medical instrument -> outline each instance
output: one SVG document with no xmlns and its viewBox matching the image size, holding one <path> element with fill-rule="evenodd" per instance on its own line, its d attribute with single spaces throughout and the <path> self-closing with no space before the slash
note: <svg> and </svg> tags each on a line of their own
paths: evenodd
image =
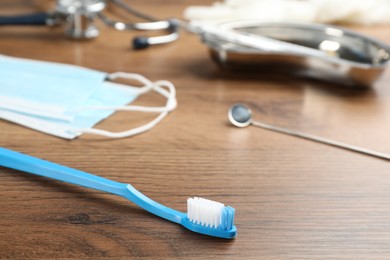
<svg viewBox="0 0 390 260">
<path fill-rule="evenodd" d="M 389 64 L 390 56 L 390 46 L 385 43 L 379 41 L 343 28 L 328 25 L 297 23 L 266 23 L 255 21 L 237 21 L 217 25 L 200 25 L 198 30 L 204 43 L 209 47 L 211 56 L 218 64 L 227 69 L 250 70 L 260 73 L 272 69 L 281 72 L 285 72 L 300 76 L 304 76 L 327 81 L 354 86 L 370 86 L 377 80 Z M 224 37 L 224 33 L 228 33 L 229 37 Z"/>
<path fill-rule="evenodd" d="M 252 113 L 250 109 L 246 106 L 242 104 L 235 104 L 231 106 L 228 112 L 228 118 L 231 123 L 235 126 L 242 128 L 251 125 L 265 129 L 289 135 L 294 136 L 313 141 L 337 147 L 352 151 L 386 160 L 390 160 L 390 155 L 355 146 L 332 140 L 325 138 L 312 135 L 276 126 L 271 125 L 261 122 L 252 120 Z"/>
<path fill-rule="evenodd" d="M 229 206 L 225 206 L 221 203 L 201 198 L 189 198 L 187 201 L 187 213 L 180 212 L 167 207 L 152 200 L 141 193 L 131 185 L 114 181 L 74 169 L 63 166 L 47 161 L 0 147 L 0 166 L 34 174 L 45 177 L 86 187 L 117 195 L 126 198 L 147 211 L 162 218 L 181 225 L 192 231 L 202 234 L 212 236 L 229 239 L 236 237 L 236 227 L 234 224 L 234 219 L 235 209 Z"/>
<path fill-rule="evenodd" d="M 100 31 L 96 21 L 99 20 L 105 25 L 110 27 L 116 30 L 123 31 L 141 30 L 145 31 L 164 30 L 169 33 L 165 35 L 150 37 L 136 37 L 133 41 L 134 48 L 144 48 L 150 45 L 162 44 L 174 41 L 178 36 L 176 24 L 174 20 L 159 20 L 151 16 L 142 13 L 132 8 L 121 0 L 57 0 L 55 9 L 50 12 L 42 12 L 33 14 L 10 16 L 0 16 L 0 25 L 47 25 L 51 26 L 60 25 L 64 26 L 65 34 L 67 37 L 75 39 L 89 39 L 97 37 Z M 106 16 L 104 12 L 107 8 L 108 2 L 132 15 L 147 21 L 145 22 L 129 23 L 114 20 Z"/>
</svg>

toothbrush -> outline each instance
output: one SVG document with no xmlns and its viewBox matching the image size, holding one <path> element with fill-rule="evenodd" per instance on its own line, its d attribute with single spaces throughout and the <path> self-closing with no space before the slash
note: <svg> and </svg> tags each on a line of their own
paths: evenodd
<svg viewBox="0 0 390 260">
<path fill-rule="evenodd" d="M 0 166 L 18 170 L 49 178 L 82 186 L 114 194 L 125 198 L 151 213 L 175 223 L 180 224 L 190 230 L 198 233 L 216 237 L 230 239 L 236 237 L 236 227 L 234 224 L 234 219 L 235 209 L 218 202 L 202 198 L 189 198 L 187 201 L 187 213 L 180 212 L 165 206 L 147 197 L 137 190 L 132 185 L 114 181 L 64 166 L 3 148 L 0 148 Z"/>
</svg>

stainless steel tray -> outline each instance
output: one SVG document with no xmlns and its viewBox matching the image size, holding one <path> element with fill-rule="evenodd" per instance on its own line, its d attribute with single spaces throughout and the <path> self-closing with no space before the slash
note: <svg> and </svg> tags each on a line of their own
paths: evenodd
<svg viewBox="0 0 390 260">
<path fill-rule="evenodd" d="M 214 35 L 208 35 L 206 31 L 202 36 L 204 43 L 210 47 L 211 57 L 224 68 L 256 71 L 260 73 L 269 70 L 290 73 L 296 75 L 309 77 L 327 81 L 356 86 L 370 86 L 379 78 L 389 63 L 390 57 L 390 46 L 384 43 L 374 39 L 343 28 L 318 24 L 282 23 L 261 23 L 254 21 L 240 21 L 221 25 L 221 29 L 249 36 L 254 36 L 258 35 L 276 40 L 281 42 L 285 42 L 318 51 L 322 55 L 311 55 L 293 51 L 289 48 L 285 50 L 270 51 L 265 48 L 253 48 L 222 40 Z"/>
</svg>

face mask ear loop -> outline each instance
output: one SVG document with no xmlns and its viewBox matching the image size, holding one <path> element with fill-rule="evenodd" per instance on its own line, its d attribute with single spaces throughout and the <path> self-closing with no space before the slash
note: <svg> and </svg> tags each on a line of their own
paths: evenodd
<svg viewBox="0 0 390 260">
<path fill-rule="evenodd" d="M 85 133 L 99 135 L 111 138 L 123 138 L 132 136 L 145 132 L 149 130 L 159 123 L 163 118 L 167 116 L 168 112 L 163 112 L 157 117 L 153 120 L 146 124 L 140 127 L 132 129 L 127 131 L 119 132 L 114 132 L 98 129 L 80 129 L 76 131 L 79 135 Z"/>
<path fill-rule="evenodd" d="M 174 85 L 170 82 L 165 80 L 160 80 L 162 81 L 157 81 L 153 84 L 155 84 L 155 88 L 152 89 L 167 98 L 166 107 L 166 111 L 171 111 L 175 109 L 177 107 L 176 92 Z M 164 89 L 161 87 L 166 87 L 168 88 L 168 92 Z M 168 93 L 168 95 L 165 94 Z"/>
<path fill-rule="evenodd" d="M 149 90 L 153 89 L 153 82 L 148 79 L 142 75 L 136 73 L 116 72 L 114 73 L 108 74 L 107 79 L 109 79 L 111 81 L 116 80 L 114 79 L 120 78 L 137 81 L 143 85 L 143 87 L 138 87 L 139 88 L 138 91 L 139 95 L 141 95 L 145 93 L 151 91 Z M 137 87 L 138 86 L 134 86 L 130 85 L 130 86 L 135 87 Z"/>
<path fill-rule="evenodd" d="M 169 112 L 175 109 L 177 105 L 176 97 L 176 93 L 174 85 L 168 81 L 158 81 L 154 83 L 151 83 L 151 89 L 152 89 L 163 96 L 168 99 L 164 107 L 156 107 L 134 106 L 91 106 L 80 107 L 74 110 L 76 111 L 89 110 L 105 110 L 128 111 L 149 112 L 156 113 Z M 161 87 L 167 87 L 168 91 L 163 88 Z"/>
<path fill-rule="evenodd" d="M 135 80 L 145 85 L 138 90 L 138 94 L 142 95 L 152 90 L 167 98 L 167 103 L 165 107 L 156 107 L 134 106 L 106 107 L 107 106 L 91 107 L 81 107 L 77 109 L 77 111 L 84 110 L 89 110 L 93 109 L 98 110 L 107 110 L 130 111 L 151 112 L 155 112 L 159 113 L 167 111 L 169 112 L 176 108 L 177 104 L 176 97 L 176 91 L 174 86 L 171 82 L 164 80 L 158 81 L 154 83 L 142 75 L 134 73 L 116 72 L 108 75 L 106 79 L 113 80 L 118 78 L 122 78 L 126 79 Z M 163 88 L 161 87 L 167 87 L 168 91 Z M 135 85 L 131 87 L 136 87 Z"/>
<path fill-rule="evenodd" d="M 87 133 L 91 134 L 100 135 L 111 138 L 122 138 L 131 136 L 142 133 L 149 130 L 159 123 L 163 118 L 167 116 L 169 112 L 175 109 L 177 105 L 176 97 L 176 93 L 174 85 L 170 81 L 161 80 L 144 87 L 144 88 L 149 87 L 147 88 L 152 89 L 167 98 L 166 106 L 164 107 L 159 116 L 154 119 L 148 123 L 144 125 L 137 128 L 126 131 L 120 132 L 114 132 L 98 129 L 79 129 L 75 131 L 79 135 L 83 133 Z M 152 111 L 147 111 L 148 107 L 127 106 L 122 107 L 114 107 L 115 110 L 130 111 L 137 111 L 150 112 Z M 140 80 L 144 77 L 135 73 L 134 75 L 141 76 Z M 163 87 L 167 87 L 168 91 L 163 88 Z M 124 74 L 129 78 L 129 74 Z M 145 78 L 146 80 L 143 82 L 149 81 Z M 114 109 L 112 108 L 105 108 L 108 109 Z M 148 109 L 153 109 L 152 107 Z M 157 112 L 156 110 L 152 112 Z"/>
<path fill-rule="evenodd" d="M 116 72 L 114 73 L 108 74 L 107 79 L 112 80 L 110 81 L 120 78 L 132 80 L 135 80 L 139 82 L 145 86 L 142 87 L 138 89 L 140 95 L 141 95 L 153 89 L 154 90 L 162 95 L 166 97 L 168 97 L 169 93 L 165 90 L 160 88 L 156 88 L 156 84 L 157 86 L 161 85 L 166 86 L 170 89 L 170 92 L 175 94 L 175 89 L 171 82 L 164 80 L 158 81 L 154 83 L 142 75 L 135 73 Z M 137 86 L 132 86 L 135 87 Z"/>
<path fill-rule="evenodd" d="M 145 86 L 150 84 L 152 82 L 141 74 L 134 73 L 120 72 L 115 72 L 107 75 L 107 79 L 111 80 L 111 81 L 116 79 L 119 78 L 134 80 L 135 80 L 141 83 Z"/>
<path fill-rule="evenodd" d="M 159 109 L 159 108 L 154 111 L 158 112 L 171 111 L 175 109 L 177 105 L 176 96 L 176 91 L 174 85 L 170 82 L 165 80 L 161 80 L 154 83 L 142 75 L 134 73 L 118 72 L 108 74 L 107 78 L 110 80 L 114 80 L 118 78 L 122 78 L 126 79 L 135 80 L 145 85 L 139 89 L 139 94 L 141 95 L 151 90 L 152 89 L 156 92 L 167 98 L 166 108 Z M 152 112 L 153 108 L 142 107 L 138 106 L 136 107 L 132 107 L 135 108 L 139 111 Z M 130 110 L 132 106 L 131 106 L 115 109 L 118 110 Z M 164 86 L 168 88 L 168 91 L 167 91 L 160 86 Z"/>
<path fill-rule="evenodd" d="M 153 90 L 168 99 L 167 100 L 165 107 L 154 107 L 134 106 L 130 106 L 108 107 L 99 107 L 95 109 L 105 109 L 121 111 L 129 111 L 152 112 L 157 112 L 159 113 L 164 112 L 168 112 L 172 111 L 177 107 L 176 92 L 174 85 L 171 82 L 163 80 L 162 81 L 158 81 L 154 83 L 152 83 L 153 85 Z M 163 87 L 167 87 L 168 91 L 163 88 Z"/>
</svg>

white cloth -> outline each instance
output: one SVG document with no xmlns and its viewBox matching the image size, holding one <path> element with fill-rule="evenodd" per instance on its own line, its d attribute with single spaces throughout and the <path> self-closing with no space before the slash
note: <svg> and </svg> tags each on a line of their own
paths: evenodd
<svg viewBox="0 0 390 260">
<path fill-rule="evenodd" d="M 218 23 L 235 20 L 250 19 L 254 19 L 266 22 L 291 21 L 300 22 L 335 23 L 350 23 L 369 24 L 390 23 L 390 0 L 349 0 L 345 1 L 335 0 L 226 0 L 222 2 L 216 2 L 211 6 L 190 6 L 184 11 L 184 15 L 187 20 L 194 21 L 199 21 L 207 23 Z"/>
</svg>

